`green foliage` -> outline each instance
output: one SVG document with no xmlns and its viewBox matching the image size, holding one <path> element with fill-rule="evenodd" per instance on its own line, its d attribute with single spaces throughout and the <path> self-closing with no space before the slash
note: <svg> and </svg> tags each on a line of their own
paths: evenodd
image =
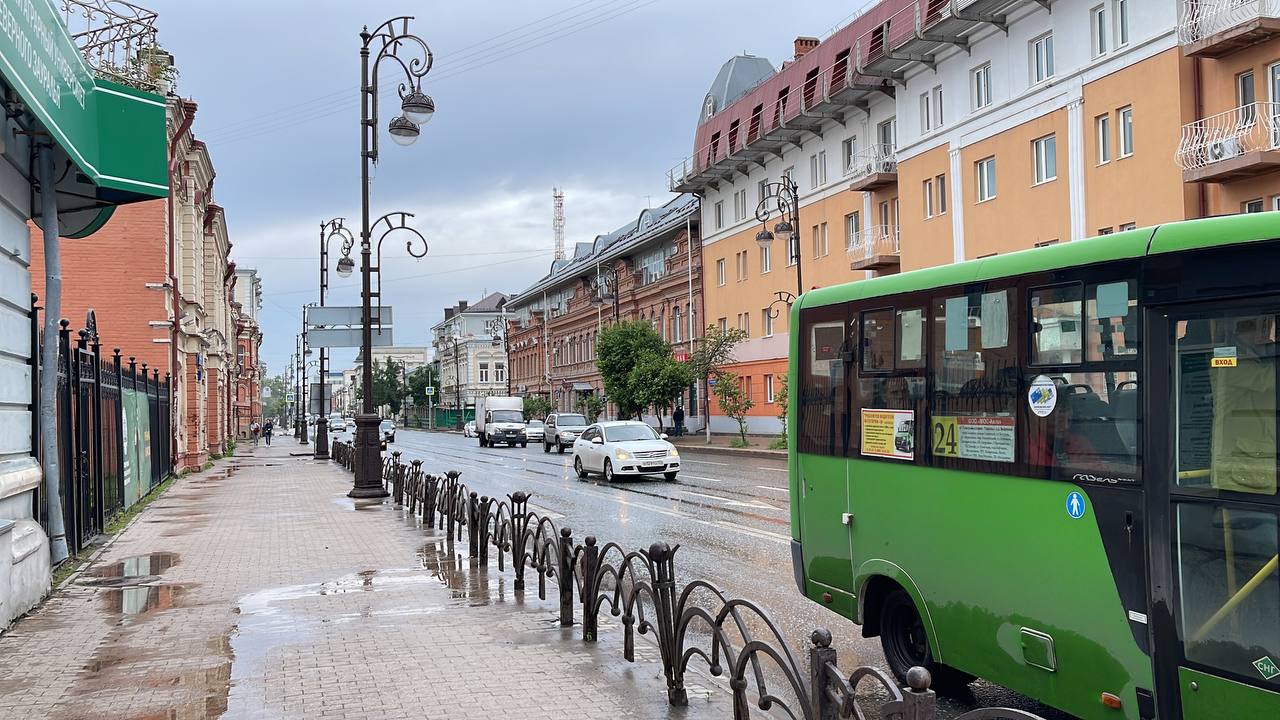
<svg viewBox="0 0 1280 720">
<path fill-rule="evenodd" d="M 644 357 L 653 355 L 670 356 L 670 347 L 647 321 L 637 320 L 614 324 L 599 333 L 597 344 L 597 364 L 601 373 L 606 393 L 619 408 L 621 417 L 634 417 L 649 404 L 635 394 L 632 381 L 632 372 Z"/>
<path fill-rule="evenodd" d="M 730 446 L 738 449 L 750 447 L 751 444 L 745 439 L 745 436 L 741 437 L 733 438 L 730 442 Z"/>
<path fill-rule="evenodd" d="M 284 414 L 286 405 L 286 396 L 290 389 L 286 378 L 282 375 L 274 377 L 266 378 L 264 382 L 264 388 L 270 388 L 270 397 L 263 398 L 262 410 L 264 418 L 278 418 Z M 262 422 L 261 418 L 254 418 Z"/>
<path fill-rule="evenodd" d="M 785 434 L 775 439 L 769 444 L 769 449 L 774 450 L 786 450 L 788 447 L 788 442 Z"/>
<path fill-rule="evenodd" d="M 735 328 L 728 328 L 722 332 L 717 325 L 709 325 L 698 342 L 687 363 L 695 380 L 705 383 L 706 379 L 716 374 L 721 366 L 733 360 L 734 347 L 748 337 L 745 331 Z M 709 412 L 710 408 L 709 399 L 711 394 L 704 383 L 704 408 Z"/>
<path fill-rule="evenodd" d="M 574 408 L 585 415 L 589 423 L 595 423 L 604 409 L 604 401 L 598 396 L 594 394 L 588 394 L 579 396 Z"/>
<path fill-rule="evenodd" d="M 748 413 L 754 406 L 754 402 L 744 391 L 740 385 L 738 376 L 733 373 L 725 371 L 719 371 L 715 374 L 716 380 L 714 390 L 719 402 L 721 410 L 724 414 L 736 420 L 739 426 L 740 439 L 743 444 L 737 447 L 745 447 L 746 441 L 747 424 L 746 419 Z"/>
<path fill-rule="evenodd" d="M 665 354 L 658 354 L 647 351 L 639 358 L 629 374 L 628 387 L 631 398 L 639 407 L 643 408 L 651 406 L 658 410 L 659 425 L 661 429 L 663 415 L 668 412 L 673 402 L 693 381 L 693 376 L 686 363 L 676 361 L 669 352 Z"/>
<path fill-rule="evenodd" d="M 429 386 L 436 387 L 438 392 L 440 387 L 436 373 L 435 366 L 428 364 L 416 369 L 407 375 L 407 396 L 412 397 L 415 405 L 425 406 L 430 405 L 424 390 Z"/>
<path fill-rule="evenodd" d="M 773 449 L 786 449 L 789 390 L 786 374 L 778 376 L 780 383 L 775 392 L 775 403 L 777 404 L 778 412 L 777 416 L 782 425 L 781 443 L 781 447 Z"/>
<path fill-rule="evenodd" d="M 539 395 L 536 395 L 525 398 L 523 406 L 524 416 L 526 420 L 535 419 L 544 419 L 552 410 L 552 405 L 549 399 Z"/>
</svg>

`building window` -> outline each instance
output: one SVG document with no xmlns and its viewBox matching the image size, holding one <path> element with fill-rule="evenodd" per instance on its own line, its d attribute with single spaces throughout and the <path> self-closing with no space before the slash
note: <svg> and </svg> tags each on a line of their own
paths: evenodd
<svg viewBox="0 0 1280 720">
<path fill-rule="evenodd" d="M 975 111 L 988 106 L 992 103 L 991 69 L 990 63 L 985 63 L 971 71 L 971 108 Z"/>
<path fill-rule="evenodd" d="M 811 183 L 811 187 L 816 189 L 826 184 L 826 165 L 825 150 L 810 156 Z"/>
<path fill-rule="evenodd" d="M 947 193 L 946 178 L 945 174 L 939 174 L 935 179 L 938 200 L 937 201 L 937 210 L 938 214 L 945 214 L 947 211 Z"/>
<path fill-rule="evenodd" d="M 934 207 L 933 186 L 934 180 L 931 178 L 923 181 L 924 216 L 926 219 L 934 217 Z"/>
<path fill-rule="evenodd" d="M 1098 236 L 1114 234 L 1113 228 L 1109 227 L 1105 227 L 1098 229 L 1097 234 Z"/>
<path fill-rule="evenodd" d="M 506 381 L 506 370 L 505 363 L 501 362 L 495 362 L 495 381 L 501 383 Z"/>
<path fill-rule="evenodd" d="M 934 129 L 941 128 L 944 124 L 943 99 L 943 89 L 941 85 L 937 85 L 932 90 L 933 124 Z"/>
<path fill-rule="evenodd" d="M 752 382 L 753 378 L 750 376 L 746 376 L 744 380 L 744 393 L 746 398 L 751 398 L 753 393 Z"/>
<path fill-rule="evenodd" d="M 783 170 L 782 176 L 788 180 L 794 180 L 794 166 L 789 166 Z"/>
<path fill-rule="evenodd" d="M 764 375 L 765 395 L 765 402 L 771 404 L 775 402 L 775 397 L 774 376 L 771 374 Z"/>
<path fill-rule="evenodd" d="M 860 219 L 860 213 L 856 211 L 845 216 L 846 238 L 846 247 L 851 248 L 858 242 L 861 230 Z"/>
<path fill-rule="evenodd" d="M 1111 159 L 1111 139 L 1110 114 L 1104 114 L 1095 118 L 1095 122 L 1097 141 L 1097 161 L 1098 165 L 1107 164 Z"/>
<path fill-rule="evenodd" d="M 1120 225 L 1118 229 L 1121 231 L 1128 231 L 1136 229 L 1136 222 L 1128 222 Z"/>
<path fill-rule="evenodd" d="M 1113 4 L 1115 28 L 1115 44 L 1117 48 L 1126 45 L 1129 41 L 1128 0 L 1113 0 Z"/>
<path fill-rule="evenodd" d="M 843 173 L 847 175 L 852 173 L 857 153 L 857 138 L 854 136 L 846 139 L 842 142 L 842 165 Z"/>
<path fill-rule="evenodd" d="M 927 92 L 919 95 L 920 127 L 922 133 L 929 132 L 931 128 L 932 115 L 931 108 L 931 94 Z"/>
<path fill-rule="evenodd" d="M 727 323 L 727 317 L 720 317 L 717 322 L 717 326 L 719 331 L 722 335 L 726 332 L 728 328 Z"/>
<path fill-rule="evenodd" d="M 1256 120 L 1255 104 L 1256 96 L 1253 70 L 1249 70 L 1236 76 L 1237 105 L 1240 109 L 1240 123 L 1250 125 Z"/>
<path fill-rule="evenodd" d="M 678 305 L 672 309 L 671 318 L 671 336 L 673 342 L 681 342 L 682 336 L 681 312 Z"/>
<path fill-rule="evenodd" d="M 1128 106 L 1120 109 L 1118 112 L 1118 121 L 1120 137 L 1120 157 L 1124 158 L 1132 155 L 1134 151 L 1133 136 L 1133 126 L 1132 107 Z"/>
<path fill-rule="evenodd" d="M 976 202 L 983 202 L 993 199 L 996 195 L 996 165 L 994 157 L 989 157 L 975 162 L 976 176 Z"/>
<path fill-rule="evenodd" d="M 749 320 L 750 314 L 746 312 L 738 313 L 737 322 L 738 329 L 743 331 L 747 337 L 750 337 Z"/>
<path fill-rule="evenodd" d="M 1040 83 L 1052 77 L 1054 73 L 1053 33 L 1046 33 L 1029 42 L 1030 65 L 1032 84 Z"/>
<path fill-rule="evenodd" d="M 716 230 L 724 228 L 724 222 L 723 201 L 717 201 L 714 205 L 714 219 Z"/>
<path fill-rule="evenodd" d="M 740 221 L 746 217 L 747 211 L 747 190 L 744 188 L 734 192 L 734 221 Z"/>
<path fill-rule="evenodd" d="M 1092 54 L 1094 58 L 1104 55 L 1108 52 L 1108 43 L 1110 30 L 1107 15 L 1107 8 L 1105 4 L 1090 9 L 1092 45 Z"/>
<path fill-rule="evenodd" d="M 760 245 L 760 258 L 761 274 L 766 274 L 771 272 L 771 245 Z"/>
<path fill-rule="evenodd" d="M 718 285 L 722 286 L 726 285 L 726 270 L 725 259 L 722 258 L 717 260 Z"/>
<path fill-rule="evenodd" d="M 764 308 L 761 315 L 762 321 L 761 320 L 762 336 L 765 337 L 772 337 L 773 333 L 773 319 L 769 308 Z"/>
<path fill-rule="evenodd" d="M 882 148 L 891 152 L 896 150 L 896 117 L 882 122 L 877 125 L 877 139 Z"/>
<path fill-rule="evenodd" d="M 748 250 L 744 250 L 736 253 L 736 261 L 737 279 L 739 282 L 747 280 L 748 268 Z"/>
<path fill-rule="evenodd" d="M 1056 135 L 1050 135 L 1033 141 L 1034 173 L 1034 184 L 1041 184 L 1056 179 Z"/>
<path fill-rule="evenodd" d="M 1265 210 L 1264 200 L 1261 198 L 1250 200 L 1242 203 L 1242 213 L 1260 213 Z"/>
<path fill-rule="evenodd" d="M 489 364 L 486 362 L 479 362 L 479 382 L 484 383 L 489 382 Z"/>
<path fill-rule="evenodd" d="M 765 178 L 758 181 L 757 186 L 757 204 L 762 203 L 766 197 L 768 192 L 767 187 L 769 179 Z"/>
<path fill-rule="evenodd" d="M 811 236 L 813 255 L 814 259 L 825 257 L 828 253 L 828 246 L 827 223 L 813 225 L 811 229 Z"/>
</svg>

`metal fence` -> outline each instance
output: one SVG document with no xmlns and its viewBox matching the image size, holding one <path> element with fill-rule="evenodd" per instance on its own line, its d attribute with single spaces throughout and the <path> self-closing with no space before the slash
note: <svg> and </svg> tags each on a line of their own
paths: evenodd
<svg viewBox="0 0 1280 720">
<path fill-rule="evenodd" d="M 422 460 L 402 463 L 398 451 L 383 461 L 382 480 L 392 502 L 430 529 L 443 530 L 449 543 L 466 541 L 469 556 L 486 565 L 492 552 L 500 572 L 511 566 L 516 592 L 523 591 L 530 575 L 536 575 L 538 598 L 546 600 L 549 579 L 555 583 L 559 604 L 559 625 L 570 628 L 579 614 L 583 642 L 597 642 L 603 610 L 621 621 L 625 660 L 635 662 L 635 634 L 653 635 L 661 658 L 669 705 L 688 705 L 685 676 L 695 662 L 704 665 L 713 677 L 727 676 L 735 720 L 750 719 L 752 706 L 781 716 L 817 720 L 868 716 L 860 703 L 880 702 L 876 715 L 885 720 L 934 720 L 937 716 L 936 698 L 927 669 L 914 667 L 908 675 L 909 686 L 903 689 L 887 674 L 876 667 L 860 667 L 847 674 L 840 670 L 829 630 L 814 629 L 807 645 L 807 662 L 802 662 L 766 610 L 750 600 L 731 597 L 710 582 L 695 580 L 679 586 L 676 570 L 677 547 L 656 541 L 646 549 L 631 549 L 587 535 L 580 543 L 570 530 L 528 508 L 530 493 L 516 491 L 503 498 L 480 496 L 461 482 L 458 470 L 436 475 L 424 471 Z M 956 720 L 1044 720 L 1025 711 L 1003 708 L 982 708 L 965 713 Z M 332 460 L 350 471 L 354 454 L 349 443 L 340 441 L 333 444 Z M 858 697 L 859 687 L 868 682 L 888 700 Z"/>
<path fill-rule="evenodd" d="M 104 358 L 92 309 L 88 311 L 85 327 L 77 331 L 73 341 L 68 319 L 60 320 L 56 419 L 62 505 L 69 551 L 76 554 L 102 532 L 110 519 L 145 495 L 171 473 L 171 382 L 167 372 L 162 380 L 158 370 L 151 370 L 131 357 L 123 360 L 119 347 Z M 39 376 L 47 369 L 40 367 L 40 313 L 34 298 L 31 312 L 33 453 L 39 456 Z M 34 514 L 48 531 L 48 498 L 42 484 L 35 496 Z"/>
</svg>

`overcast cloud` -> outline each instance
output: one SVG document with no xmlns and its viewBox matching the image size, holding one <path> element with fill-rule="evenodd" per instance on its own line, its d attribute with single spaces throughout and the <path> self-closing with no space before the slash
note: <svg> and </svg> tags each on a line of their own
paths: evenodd
<svg viewBox="0 0 1280 720">
<path fill-rule="evenodd" d="M 399 111 L 392 87 L 386 86 L 380 120 L 381 158 L 372 187 L 372 215 L 401 210 L 416 214 L 414 225 L 427 236 L 431 252 L 421 261 L 405 257 L 402 244 L 384 247 L 384 301 L 396 308 L 396 343 L 426 345 L 428 329 L 459 298 L 475 302 L 486 291 L 518 292 L 544 274 L 552 258 L 551 191 L 557 185 L 566 192 L 567 246 L 588 241 L 633 219 L 642 208 L 667 202 L 666 171 L 691 153 L 697 110 L 714 75 L 727 58 L 743 51 L 766 57 L 776 65 L 790 56 L 795 35 L 825 35 L 866 3 L 814 0 L 804 2 L 633 0 L 568 0 L 548 2 L 428 2 L 417 0 L 351 2 L 138 0 L 160 14 L 161 43 L 174 54 L 181 73 L 176 90 L 200 104 L 194 132 L 208 144 L 217 172 L 214 197 L 225 209 L 237 264 L 260 269 L 264 287 L 263 355 L 271 375 L 283 372 L 301 322 L 300 305 L 317 300 L 319 223 L 337 215 L 359 225 L 359 29 L 402 13 L 417 16 L 410 28 L 429 42 L 437 62 L 425 85 L 438 110 L 415 146 L 397 147 L 385 135 L 385 123 Z M 358 304 L 358 275 L 344 281 L 334 276 L 328 304 Z M 345 367 L 354 352 L 337 352 L 332 369 Z"/>
</svg>

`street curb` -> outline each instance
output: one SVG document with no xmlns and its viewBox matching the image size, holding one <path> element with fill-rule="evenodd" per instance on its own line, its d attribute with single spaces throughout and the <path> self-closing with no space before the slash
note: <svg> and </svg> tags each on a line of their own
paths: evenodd
<svg viewBox="0 0 1280 720">
<path fill-rule="evenodd" d="M 674 443 L 676 447 L 682 453 L 686 452 L 761 458 L 777 459 L 786 460 L 789 454 L 785 451 L 780 451 L 761 449 L 724 447 L 711 445 L 696 445 L 681 443 Z"/>
</svg>

